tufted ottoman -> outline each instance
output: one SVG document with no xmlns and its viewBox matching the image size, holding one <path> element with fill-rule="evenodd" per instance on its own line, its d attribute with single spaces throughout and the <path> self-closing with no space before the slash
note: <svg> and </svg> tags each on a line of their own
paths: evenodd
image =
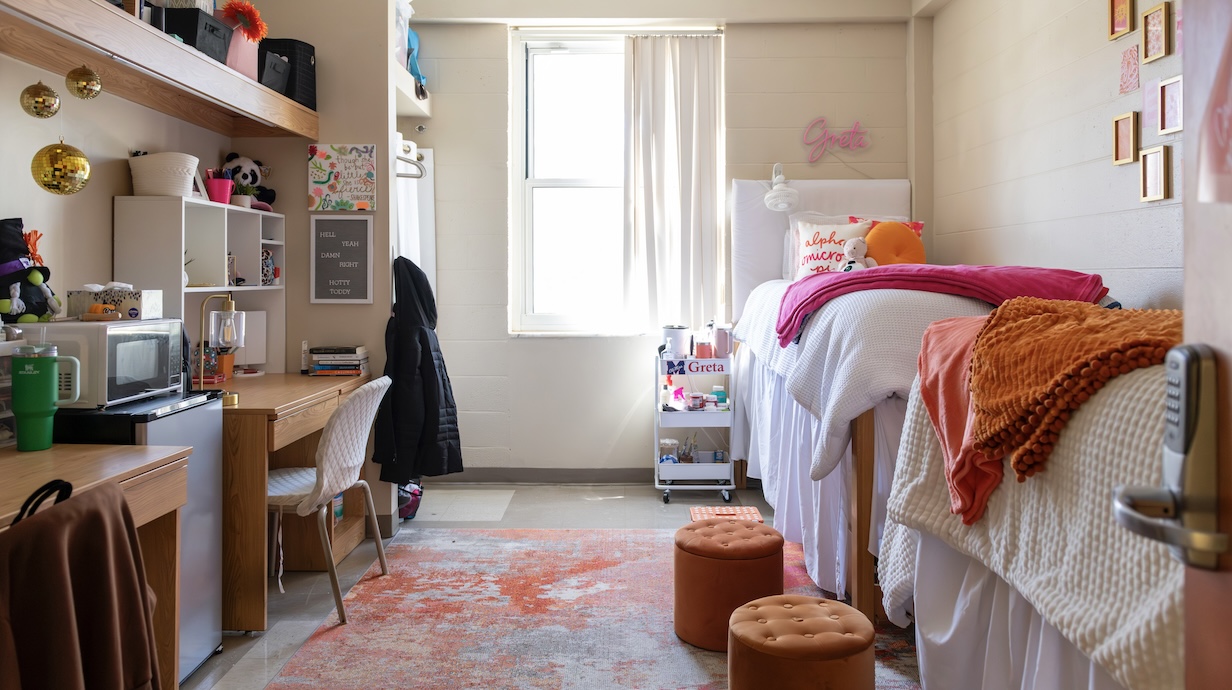
<svg viewBox="0 0 1232 690">
<path fill-rule="evenodd" d="M 778 595 L 750 601 L 733 612 L 730 618 L 728 649 L 728 677 L 730 690 L 773 688 L 777 690 L 807 689 L 844 690 L 873 690 L 875 681 L 874 630 L 867 617 L 856 609 L 837 601 L 797 595 Z"/>
<path fill-rule="evenodd" d="M 776 530 L 763 524 L 741 520 L 712 518 L 695 521 L 679 529 L 675 535 L 674 574 L 674 628 L 677 635 L 686 642 L 708 650 L 725 651 L 728 643 L 728 622 L 733 610 L 752 599 L 783 593 L 783 538 Z"/>
</svg>

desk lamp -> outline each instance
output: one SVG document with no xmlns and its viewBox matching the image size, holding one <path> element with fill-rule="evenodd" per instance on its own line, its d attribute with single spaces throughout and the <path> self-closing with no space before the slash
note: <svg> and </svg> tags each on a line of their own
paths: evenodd
<svg viewBox="0 0 1232 690">
<path fill-rule="evenodd" d="M 219 354 L 231 353 L 244 345 L 244 312 L 236 311 L 235 304 L 230 293 L 210 295 L 202 301 L 201 312 L 201 328 L 202 344 L 200 349 L 199 364 L 200 390 L 204 390 L 205 382 L 204 363 L 206 346 L 213 343 Z M 208 340 L 206 336 L 207 303 L 216 298 L 224 299 L 222 311 L 209 312 L 210 327 Z M 223 407 L 230 407 L 238 404 L 238 394 L 223 390 Z"/>
</svg>

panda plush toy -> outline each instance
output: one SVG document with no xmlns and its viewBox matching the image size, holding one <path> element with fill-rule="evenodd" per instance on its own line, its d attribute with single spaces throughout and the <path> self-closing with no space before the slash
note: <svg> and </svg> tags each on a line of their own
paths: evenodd
<svg viewBox="0 0 1232 690">
<path fill-rule="evenodd" d="M 264 178 L 263 167 L 261 162 L 240 155 L 232 151 L 226 156 L 224 168 L 230 170 L 232 179 L 237 184 L 246 184 L 254 186 L 256 190 L 255 199 L 260 202 L 271 205 L 275 202 L 276 194 L 275 190 L 265 187 L 261 184 Z"/>
</svg>

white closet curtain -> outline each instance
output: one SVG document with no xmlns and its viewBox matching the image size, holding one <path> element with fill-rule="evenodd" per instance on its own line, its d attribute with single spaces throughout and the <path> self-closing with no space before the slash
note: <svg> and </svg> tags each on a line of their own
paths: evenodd
<svg viewBox="0 0 1232 690">
<path fill-rule="evenodd" d="M 626 38 L 626 72 L 628 103 L 626 118 L 625 251 L 626 302 L 633 326 L 648 329 L 675 323 L 697 329 L 720 314 L 723 272 L 720 265 L 722 213 L 719 161 L 720 135 L 721 37 L 638 36 Z"/>
</svg>

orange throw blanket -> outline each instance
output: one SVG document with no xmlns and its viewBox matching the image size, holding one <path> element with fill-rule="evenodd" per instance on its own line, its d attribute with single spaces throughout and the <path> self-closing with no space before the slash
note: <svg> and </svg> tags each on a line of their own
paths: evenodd
<svg viewBox="0 0 1232 690">
<path fill-rule="evenodd" d="M 1023 297 L 1008 300 L 994 310 L 976 339 L 971 366 L 971 395 L 975 413 L 974 448 L 993 460 L 1009 455 L 1019 482 L 1042 469 L 1070 415 L 1113 377 L 1139 368 L 1163 363 L 1167 351 L 1182 340 L 1182 313 L 1177 310 L 1109 310 L 1088 303 Z"/>
</svg>

